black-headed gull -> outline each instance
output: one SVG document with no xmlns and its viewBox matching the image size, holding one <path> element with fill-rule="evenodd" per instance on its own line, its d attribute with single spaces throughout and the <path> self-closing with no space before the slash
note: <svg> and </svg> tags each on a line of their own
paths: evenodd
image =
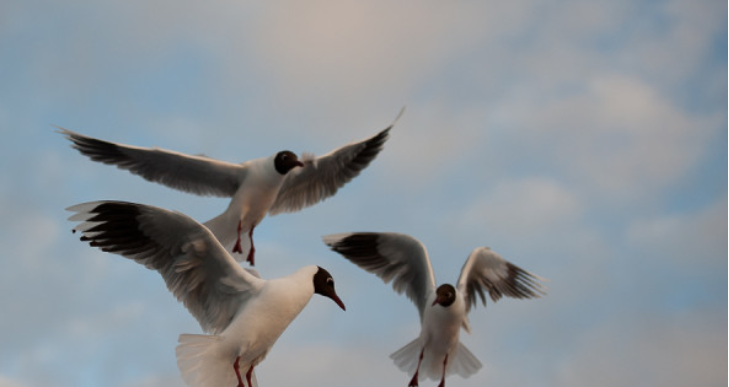
<svg viewBox="0 0 729 387">
<path fill-rule="evenodd" d="M 119 254 L 161 274 L 171 292 L 190 312 L 209 335 L 183 334 L 179 336 L 179 344 L 176 350 L 178 366 L 186 383 L 192 387 L 256 386 L 253 368 L 262 361 L 278 338 L 315 293 L 331 298 L 344 310 L 344 305 L 335 292 L 333 277 L 325 270 L 317 266 L 307 266 L 286 277 L 263 281 L 256 272 L 244 269 L 232 258 L 209 230 L 186 215 L 150 206 L 125 202 L 99 201 L 72 206 L 67 209 L 76 213 L 68 219 L 82 222 L 73 229 L 82 233 L 81 239 L 104 251 Z M 245 372 L 245 384 L 241 372 Z"/>
<path fill-rule="evenodd" d="M 72 147 L 92 160 L 116 166 L 151 181 L 188 193 L 232 198 L 228 208 L 220 215 L 204 223 L 228 250 L 240 254 L 234 257 L 239 261 L 245 260 L 254 265 L 253 231 L 267 214 L 274 215 L 284 212 L 295 212 L 333 196 L 339 189 L 356 176 L 374 160 L 383 147 L 397 118 L 392 124 L 371 138 L 345 145 L 319 157 L 304 153 L 300 159 L 291 151 L 281 151 L 273 155 L 236 164 L 201 156 L 194 156 L 157 148 L 145 148 L 115 143 L 93 138 L 59 127 L 59 131 L 73 142 Z M 242 244 L 241 234 L 247 235 Z"/>
<path fill-rule="evenodd" d="M 408 386 L 417 386 L 421 375 L 434 380 L 440 379 L 439 387 L 445 387 L 445 376 L 456 372 L 463 377 L 468 377 L 483 366 L 476 358 L 459 340 L 460 327 L 471 333 L 467 313 L 478 304 L 478 296 L 486 306 L 485 290 L 495 302 L 503 296 L 518 298 L 534 298 L 546 294 L 546 289 L 538 282 L 541 278 L 514 265 L 486 247 L 475 248 L 465 262 L 456 286 L 445 284 L 436 287 L 435 276 L 424 245 L 412 236 L 395 233 L 347 233 L 323 236 L 323 241 L 335 251 L 360 267 L 378 276 L 386 283 L 392 281 L 394 290 L 399 293 L 404 292 L 417 307 L 420 315 L 421 331 L 419 337 L 395 352 L 390 356 L 401 370 L 413 376 Z"/>
</svg>

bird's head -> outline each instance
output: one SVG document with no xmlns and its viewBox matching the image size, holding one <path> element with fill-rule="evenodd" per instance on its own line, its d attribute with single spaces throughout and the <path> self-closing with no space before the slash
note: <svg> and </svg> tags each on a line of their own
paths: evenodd
<svg viewBox="0 0 729 387">
<path fill-rule="evenodd" d="M 454 303 L 456 299 L 456 289 L 452 285 L 448 284 L 443 284 L 438 287 L 436 291 L 436 297 L 431 306 L 438 304 L 444 307 L 448 307 Z"/>
<path fill-rule="evenodd" d="M 334 285 L 334 280 L 328 271 L 318 266 L 318 270 L 313 278 L 314 289 L 314 293 L 330 298 L 341 308 L 346 311 L 346 307 L 336 293 Z"/>
<path fill-rule="evenodd" d="M 286 175 L 290 170 L 296 167 L 303 167 L 304 165 L 293 152 L 285 150 L 277 153 L 274 160 L 274 164 L 276 171 L 282 175 Z"/>
</svg>

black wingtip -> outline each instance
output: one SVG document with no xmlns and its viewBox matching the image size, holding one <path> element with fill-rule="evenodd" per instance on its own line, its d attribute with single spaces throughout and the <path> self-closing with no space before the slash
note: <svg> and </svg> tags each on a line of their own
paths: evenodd
<svg viewBox="0 0 729 387">
<path fill-rule="evenodd" d="M 404 105 L 401 109 L 396 117 L 393 121 L 390 126 L 390 128 L 396 124 L 403 115 L 406 109 L 406 105 Z"/>
<path fill-rule="evenodd" d="M 392 121 L 390 125 L 383 130 L 376 136 L 374 137 L 384 137 L 384 139 L 387 139 L 388 134 L 389 136 L 389 131 L 393 128 L 400 119 L 404 113 L 406 109 L 406 106 L 403 106 L 394 120 Z"/>
</svg>

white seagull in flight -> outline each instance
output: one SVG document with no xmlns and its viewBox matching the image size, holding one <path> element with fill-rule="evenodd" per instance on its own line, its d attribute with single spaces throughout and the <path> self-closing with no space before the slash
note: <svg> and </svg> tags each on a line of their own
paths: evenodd
<svg viewBox="0 0 729 387">
<path fill-rule="evenodd" d="M 324 236 L 323 241 L 335 251 L 365 270 L 375 274 L 386 283 L 392 281 L 394 290 L 398 293 L 404 292 L 417 307 L 420 315 L 421 331 L 420 336 L 395 352 L 390 356 L 401 370 L 412 376 L 408 387 L 417 387 L 421 376 L 440 381 L 439 387 L 445 387 L 445 377 L 453 372 L 467 378 L 483 366 L 476 358 L 459 340 L 460 328 L 471 331 L 467 315 L 472 307 L 478 305 L 478 297 L 486 305 L 485 291 L 489 293 L 490 298 L 495 302 L 503 296 L 518 298 L 535 298 L 546 294 L 546 289 L 538 282 L 541 278 L 514 265 L 486 247 L 475 248 L 463 266 L 457 285 L 443 284 L 436 288 L 435 276 L 424 245 L 413 237 L 403 234 L 362 232 L 358 233 L 346 233 Z"/>
<path fill-rule="evenodd" d="M 68 219 L 82 222 L 73 229 L 82 233 L 81 239 L 104 251 L 119 254 L 161 274 L 171 292 L 190 312 L 209 335 L 181 334 L 176 352 L 178 367 L 186 384 L 195 387 L 219 387 L 224 386 L 253 387 L 257 385 L 253 368 L 263 360 L 278 338 L 306 305 L 314 293 L 330 298 L 345 310 L 344 305 L 335 292 L 333 277 L 325 270 L 317 266 L 307 266 L 286 277 L 268 280 L 261 279 L 254 270 L 243 269 L 228 253 L 209 230 L 184 214 L 141 204 L 111 201 L 100 201 L 71 206 L 68 210 L 76 213 Z"/>
<path fill-rule="evenodd" d="M 403 111 L 398 116 L 392 124 L 371 138 L 345 145 L 319 157 L 304 153 L 300 160 L 292 151 L 280 151 L 273 155 L 236 164 L 201 156 L 194 156 L 158 148 L 145 148 L 110 142 L 93 138 L 59 127 L 59 131 L 73 143 L 72 147 L 92 160 L 117 166 L 150 181 L 193 194 L 232 198 L 228 207 L 222 214 L 204 223 L 228 250 L 241 255 L 235 255 L 237 261 L 247 260 L 253 266 L 255 262 L 255 248 L 253 244 L 253 231 L 267 214 L 274 215 L 284 212 L 295 212 L 332 196 L 343 186 L 355 177 L 372 162 L 383 148 L 391 129 Z M 244 233 L 248 238 L 241 238 Z"/>
</svg>

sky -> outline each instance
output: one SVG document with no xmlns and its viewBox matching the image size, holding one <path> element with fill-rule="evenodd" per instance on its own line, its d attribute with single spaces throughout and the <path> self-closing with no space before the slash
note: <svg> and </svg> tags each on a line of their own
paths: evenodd
<svg viewBox="0 0 729 387">
<path fill-rule="evenodd" d="M 485 366 L 469 379 L 450 376 L 447 386 L 727 386 L 727 2 L 715 0 L 352 1 L 208 1 L 132 0 L 123 2 L 2 0 L 0 4 L 0 218 L 0 264 L 0 387 L 184 387 L 173 354 L 179 333 L 201 333 L 198 324 L 166 289 L 159 275 L 129 260 L 93 249 L 73 235 L 65 207 L 87 201 L 116 198 L 181 211 L 202 222 L 222 212 L 228 201 L 178 192 L 80 156 L 54 128 L 54 124 L 94 137 L 139 146 L 153 146 L 235 162 L 267 156 L 284 149 L 322 155 L 350 141 L 364 139 L 387 127 L 406 106 L 381 154 L 363 173 L 328 200 L 299 212 L 267 218 L 256 228 L 257 268 L 265 278 L 284 277 L 304 265 L 318 264 L 333 273 L 346 313 L 328 299 L 315 296 L 256 370 L 260 386 L 405 386 L 409 379 L 387 357 L 420 333 L 416 307 L 380 281 L 326 248 L 320 236 L 347 231 L 390 231 L 411 234 L 427 246 L 438 282 L 456 283 L 462 264 L 474 248 L 487 245 L 514 264 L 548 279 L 549 295 L 537 300 L 503 299 L 471 311 L 472 335 L 462 332 L 461 340 Z"/>
</svg>

